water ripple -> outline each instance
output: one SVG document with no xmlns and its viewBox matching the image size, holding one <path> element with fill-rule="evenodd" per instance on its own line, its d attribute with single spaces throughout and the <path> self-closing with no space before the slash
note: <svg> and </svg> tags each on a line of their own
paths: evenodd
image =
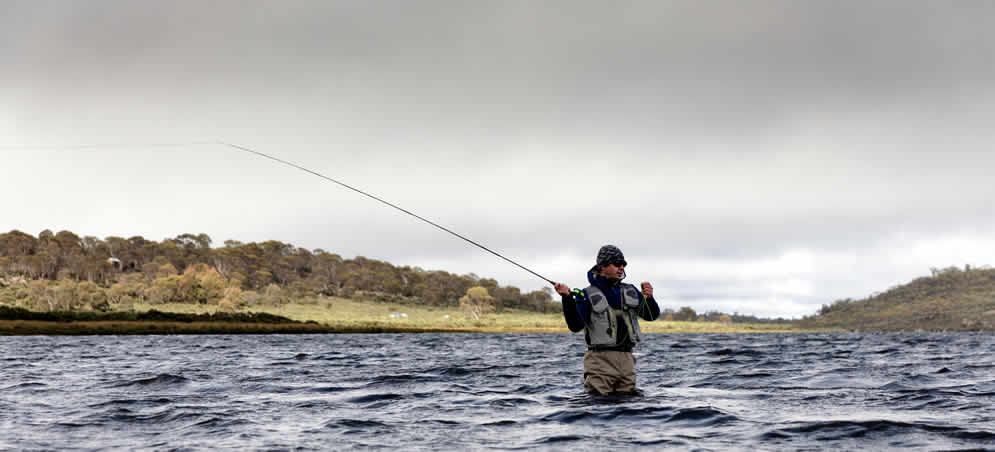
<svg viewBox="0 0 995 452">
<path fill-rule="evenodd" d="M 4 378 L 0 388 L 0 449 L 178 449 L 182 450 L 387 448 L 408 450 L 517 449 L 603 450 L 649 448 L 721 450 L 740 449 L 995 449 L 995 338 L 982 334 L 712 334 L 650 335 L 637 351 L 639 395 L 595 397 L 582 393 L 583 340 L 579 335 L 475 334 L 256 336 L 14 337 L 0 339 L 0 360 Z"/>
</svg>

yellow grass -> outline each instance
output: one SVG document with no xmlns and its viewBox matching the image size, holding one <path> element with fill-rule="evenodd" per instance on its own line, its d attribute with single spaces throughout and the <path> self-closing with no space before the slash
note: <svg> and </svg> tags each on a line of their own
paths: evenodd
<svg viewBox="0 0 995 452">
<path fill-rule="evenodd" d="M 250 306 L 242 311 L 264 312 L 300 321 L 312 321 L 337 329 L 353 330 L 360 329 L 457 331 L 502 332 L 568 332 L 562 313 L 541 314 L 529 311 L 511 310 L 489 315 L 479 320 L 468 319 L 456 308 L 439 308 L 355 300 L 332 297 L 324 297 L 313 303 L 290 303 L 279 307 L 265 306 Z M 641 322 L 641 328 L 647 333 L 732 332 L 793 332 L 800 331 L 788 325 L 760 324 L 723 324 L 715 322 L 679 322 L 658 320 L 654 322 Z M 155 305 L 137 305 L 133 308 L 138 311 L 153 309 L 161 311 L 198 314 L 215 312 L 217 306 L 176 303 Z M 392 313 L 405 313 L 408 317 L 390 318 Z"/>
</svg>

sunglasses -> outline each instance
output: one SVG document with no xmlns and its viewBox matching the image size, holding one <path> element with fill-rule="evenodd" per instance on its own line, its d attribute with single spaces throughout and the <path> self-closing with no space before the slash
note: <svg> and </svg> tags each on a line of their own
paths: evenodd
<svg viewBox="0 0 995 452">
<path fill-rule="evenodd" d="M 627 262 L 624 260 L 618 260 L 608 263 L 617 267 L 623 267 L 627 266 Z"/>
</svg>

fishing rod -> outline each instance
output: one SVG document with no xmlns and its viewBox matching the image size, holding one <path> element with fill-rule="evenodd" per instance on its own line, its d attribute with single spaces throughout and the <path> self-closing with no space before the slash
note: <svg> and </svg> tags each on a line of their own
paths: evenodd
<svg viewBox="0 0 995 452">
<path fill-rule="evenodd" d="M 221 145 L 271 160 L 311 174 L 368 197 L 429 224 L 488 252 L 526 271 L 555 286 L 555 282 L 518 263 L 507 257 L 488 248 L 483 245 L 447 228 L 388 201 L 352 186 L 302 166 L 273 156 L 247 147 L 220 141 L 212 141 L 210 142 L 162 143 L 132 144 L 94 145 L 40 146 L 21 146 L 20 149 L 68 148 L 75 149 L 88 149 L 106 147 L 175 147 L 201 145 Z"/>
<path fill-rule="evenodd" d="M 352 186 L 299 165 L 252 149 L 242 146 L 225 142 L 218 141 L 213 143 L 225 146 L 266 158 L 311 174 L 373 199 L 442 230 L 490 253 L 536 276 L 553 285 L 557 284 L 549 279 L 522 265 L 484 246 L 477 242 L 421 216 L 390 202 Z"/>
</svg>

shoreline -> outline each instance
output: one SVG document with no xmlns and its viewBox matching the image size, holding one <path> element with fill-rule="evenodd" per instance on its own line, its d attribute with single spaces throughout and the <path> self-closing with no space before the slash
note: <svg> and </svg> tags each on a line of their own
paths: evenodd
<svg viewBox="0 0 995 452">
<path fill-rule="evenodd" d="M 138 335 L 189 334 L 368 334 L 427 333 L 569 333 L 561 314 L 508 310 L 475 320 L 466 318 L 458 309 L 359 301 L 347 299 L 331 298 L 318 303 L 289 303 L 279 306 L 254 306 L 246 310 L 222 312 L 216 306 L 182 303 L 147 305 L 115 306 L 108 312 L 82 311 L 37 312 L 18 307 L 0 306 L 0 336 L 23 335 Z M 641 325 L 644 333 L 769 333 L 812 332 L 817 330 L 804 330 L 785 324 L 770 324 L 669 321 L 661 319 Z"/>
<path fill-rule="evenodd" d="M 467 333 L 482 332 L 470 329 L 456 328 L 413 327 L 378 325 L 328 325 L 313 323 L 294 322 L 290 323 L 264 323 L 219 321 L 193 322 L 109 320 L 79 321 L 11 320 L 0 320 L 0 336 L 33 336 L 38 335 L 49 336 L 72 335 L 203 335 L 226 334 L 370 334 L 393 333 Z"/>
<path fill-rule="evenodd" d="M 31 320 L 0 320 L 0 336 L 36 336 L 87 335 L 201 335 L 224 334 L 361 334 L 476 333 L 552 333 L 571 333 L 566 328 L 486 327 L 465 327 L 413 326 L 382 324 L 320 324 L 313 322 L 271 323 L 216 321 L 197 321 L 191 322 L 171 321 L 112 320 L 66 321 Z M 644 332 L 644 334 L 664 334 L 709 333 L 713 334 L 796 333 L 832 332 L 825 331 L 790 329 L 753 329 L 749 328 L 711 329 L 685 329 L 675 328 Z"/>
</svg>

